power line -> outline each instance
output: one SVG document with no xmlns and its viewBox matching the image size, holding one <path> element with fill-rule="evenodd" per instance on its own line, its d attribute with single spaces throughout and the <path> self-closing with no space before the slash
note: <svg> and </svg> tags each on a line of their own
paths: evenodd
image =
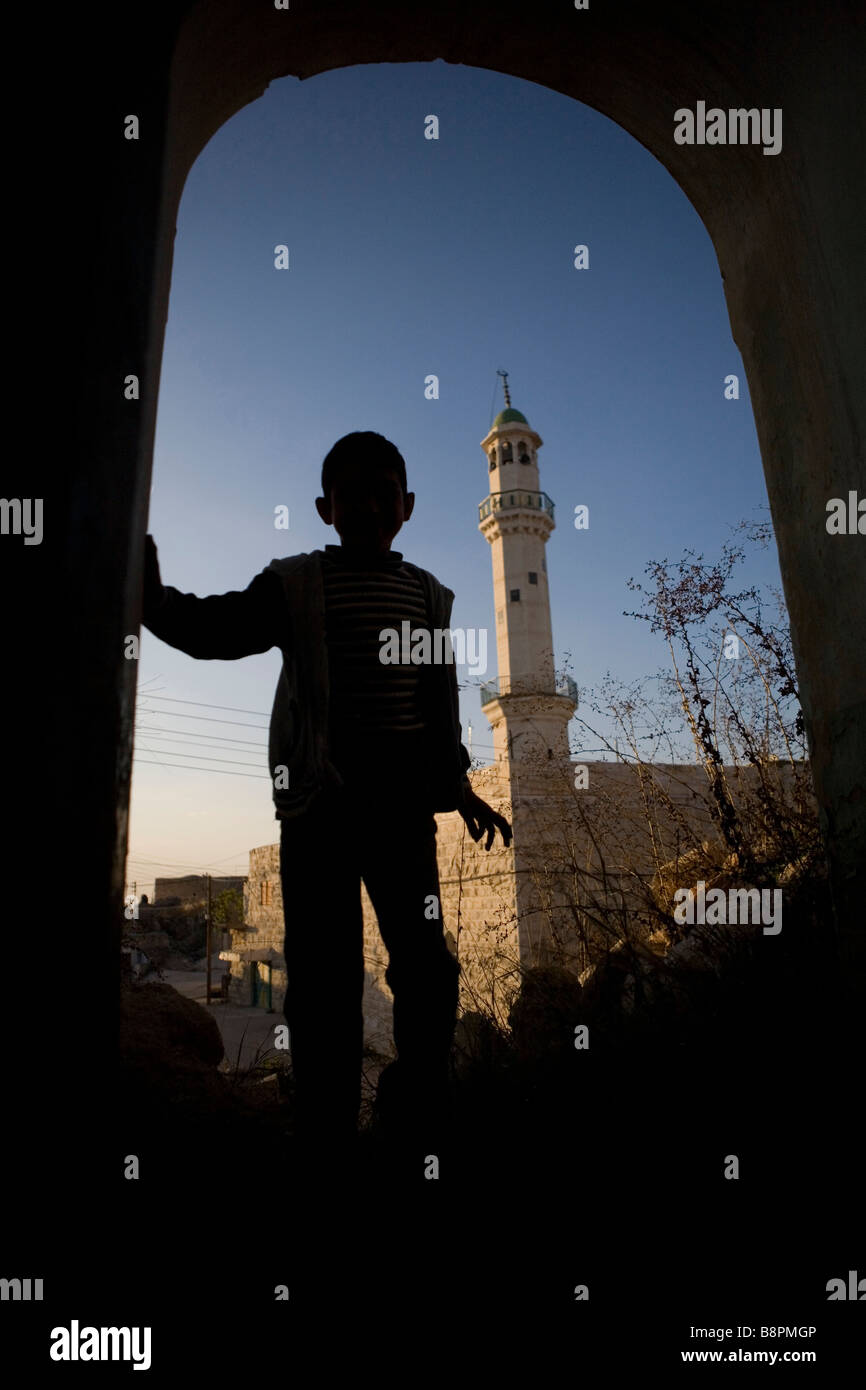
<svg viewBox="0 0 866 1390">
<path fill-rule="evenodd" d="M 129 858 L 126 862 L 130 868 L 134 866 L 141 873 L 146 869 L 185 869 L 187 873 L 204 873 L 204 865 L 175 865 L 175 863 L 165 863 L 163 859 L 141 859 Z M 224 874 L 214 874 L 214 878 L 239 878 L 239 874 L 231 871 L 235 869 L 240 869 L 240 865 L 231 865 Z"/>
<path fill-rule="evenodd" d="M 182 746 L 186 743 L 186 739 L 166 737 L 161 734 L 152 732 L 142 733 L 142 738 L 153 739 L 160 742 L 176 743 Z M 204 761 L 224 761 L 214 756 L 206 754 L 199 749 L 212 745 L 205 743 L 204 745 L 194 744 L 197 753 L 188 755 L 181 753 L 174 756 L 197 757 Z M 231 752 L 245 752 L 245 749 L 230 747 L 226 748 L 220 745 L 217 749 L 218 753 Z M 261 766 L 261 761 L 247 761 L 246 766 Z M 163 751 L 149 748 L 142 741 L 140 745 L 144 751 Z M 253 745 L 264 747 L 267 745 Z M 224 760 L 228 761 L 238 761 L 236 760 Z"/>
<path fill-rule="evenodd" d="M 225 862 L 226 859 L 235 859 L 239 855 L 248 855 L 249 850 L 243 846 L 241 850 L 222 857 L 215 861 L 210 861 L 202 867 L 206 868 L 210 868 Z"/>
<path fill-rule="evenodd" d="M 223 761 L 216 755 L 228 752 L 244 754 L 243 760 L 225 760 L 242 762 L 251 767 L 262 767 L 268 760 L 264 757 L 251 759 L 246 749 L 222 745 L 217 746 L 214 754 L 203 751 L 211 744 L 192 744 L 194 751 L 188 754 L 183 752 L 184 740 L 167 739 L 150 733 L 135 736 L 135 751 L 151 752 L 160 754 L 168 753 L 174 756 L 196 758 L 202 761 Z M 166 743 L 170 745 L 179 745 L 179 749 L 173 746 L 166 748 L 153 748 L 147 740 L 154 740 L 159 743 Z"/>
<path fill-rule="evenodd" d="M 211 768 L 198 768 L 185 764 L 176 764 L 144 759 L 136 756 L 133 761 L 166 768 L 174 767 L 183 770 L 193 770 L 208 771 L 220 775 L 230 775 L 252 777 L 262 780 L 271 780 L 263 774 L 233 772 Z"/>
<path fill-rule="evenodd" d="M 227 859 L 235 861 L 240 857 L 248 856 L 248 849 L 243 848 L 238 851 L 222 857 L 217 860 L 198 864 L 180 863 L 176 861 L 163 861 L 131 854 L 127 856 L 128 863 L 133 863 L 165 867 L 184 868 L 199 871 L 213 868 L 225 863 Z"/>
<path fill-rule="evenodd" d="M 151 753 L 157 752 L 157 748 L 148 748 L 144 739 L 155 738 L 158 744 L 177 744 L 183 748 L 189 748 L 191 739 L 181 738 L 172 738 L 167 734 L 163 734 L 150 730 L 136 730 L 135 739 L 135 746 Z M 235 745 L 228 741 L 223 744 L 211 744 L 207 739 L 199 744 L 191 744 L 196 751 L 188 756 L 201 756 L 206 762 L 211 758 L 211 754 L 203 751 L 207 748 L 216 748 L 218 753 L 243 753 L 247 759 L 251 757 L 245 748 L 235 748 Z M 252 744 L 253 748 L 263 752 L 267 744 Z"/>
<path fill-rule="evenodd" d="M 268 731 L 266 726 L 251 725 L 241 721 L 228 721 L 206 716 L 197 716 L 187 715 L 180 712 L 148 711 L 143 712 L 155 713 L 159 712 L 166 716 L 191 719 L 203 722 L 214 722 L 232 726 L 252 728 L 264 732 Z"/>
<path fill-rule="evenodd" d="M 211 762 L 230 763 L 236 766 L 253 767 L 259 766 L 258 764 L 239 760 L 226 759 L 200 753 L 193 755 L 188 755 L 181 753 L 174 753 L 174 757 L 182 757 L 191 758 L 196 757 L 199 761 L 206 762 Z M 144 751 L 155 752 L 160 752 L 163 750 L 155 750 L 142 744 Z"/>
<path fill-rule="evenodd" d="M 192 739 L 209 740 L 216 743 L 235 743 L 258 748 L 265 748 L 269 745 L 264 742 L 248 740 L 230 736 L 218 736 L 209 734 L 199 735 L 193 731 L 166 729 L 156 726 L 143 725 L 137 723 L 134 728 L 151 735 L 164 734 L 176 734 L 185 739 Z"/>
<path fill-rule="evenodd" d="M 241 709 L 203 702 L 192 701 L 158 695 L 152 695 L 144 693 L 145 698 L 155 699 L 180 703 L 184 703 L 188 705 L 197 707 L 214 708 L 231 712 L 238 712 L 256 715 L 266 718 L 269 716 L 263 712 Z"/>
<path fill-rule="evenodd" d="M 186 870 L 188 874 L 199 874 L 204 876 L 203 871 L 206 866 L 196 865 L 188 865 L 162 861 L 151 861 L 130 856 L 127 861 L 127 867 L 139 873 L 147 869 L 157 868 Z M 216 878 L 227 877 L 246 877 L 248 872 L 248 865 L 244 865 L 244 873 L 238 872 L 234 873 L 230 872 L 212 875 Z"/>
</svg>

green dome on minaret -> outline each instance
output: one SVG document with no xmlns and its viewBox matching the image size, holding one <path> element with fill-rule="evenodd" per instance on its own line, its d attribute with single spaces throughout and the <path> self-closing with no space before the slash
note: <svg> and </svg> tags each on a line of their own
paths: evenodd
<svg viewBox="0 0 866 1390">
<path fill-rule="evenodd" d="M 513 408 L 506 408 L 497 415 L 493 422 L 492 428 L 497 428 L 502 425 L 511 422 L 516 422 L 528 425 L 529 423 L 521 412 Z"/>
</svg>

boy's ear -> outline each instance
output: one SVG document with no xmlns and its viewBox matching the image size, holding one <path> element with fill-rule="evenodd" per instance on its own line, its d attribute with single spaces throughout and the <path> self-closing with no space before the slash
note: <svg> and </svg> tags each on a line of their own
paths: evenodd
<svg viewBox="0 0 866 1390">
<path fill-rule="evenodd" d="M 414 510 L 415 498 L 414 492 L 407 492 L 404 497 L 404 521 L 408 520 L 411 516 Z"/>
<path fill-rule="evenodd" d="M 330 499 L 323 497 L 315 498 L 315 505 L 320 517 L 326 525 L 333 525 Z"/>
</svg>

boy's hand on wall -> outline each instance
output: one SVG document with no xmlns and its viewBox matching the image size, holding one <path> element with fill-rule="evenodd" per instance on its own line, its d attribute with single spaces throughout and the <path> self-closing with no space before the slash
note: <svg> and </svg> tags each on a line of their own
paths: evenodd
<svg viewBox="0 0 866 1390">
<path fill-rule="evenodd" d="M 159 604 L 163 587 L 160 574 L 157 550 L 152 536 L 147 534 L 145 540 L 144 574 L 143 589 L 143 598 L 145 608 Z"/>
<path fill-rule="evenodd" d="M 484 847 L 487 852 L 492 847 L 496 830 L 500 831 L 505 847 L 509 847 L 512 837 L 512 830 L 508 821 L 494 810 L 470 789 L 465 788 L 462 801 L 458 809 L 474 841 L 479 841 L 483 833 L 487 832 L 487 841 Z"/>
</svg>

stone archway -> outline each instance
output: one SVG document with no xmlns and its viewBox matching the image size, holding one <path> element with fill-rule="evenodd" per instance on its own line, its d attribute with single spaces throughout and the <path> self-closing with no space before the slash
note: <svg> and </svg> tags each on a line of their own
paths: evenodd
<svg viewBox="0 0 866 1390">
<path fill-rule="evenodd" d="M 88 619 L 70 655 L 69 705 L 81 740 L 70 754 L 69 775 L 80 789 L 76 819 L 61 854 L 90 903 L 92 969 L 82 983 L 81 1046 L 99 1056 L 114 1017 L 114 916 L 122 895 L 135 671 L 122 657 L 124 634 L 138 631 L 140 572 L 176 212 L 188 169 L 217 128 L 276 79 L 364 63 L 442 60 L 486 68 L 542 84 L 589 104 L 621 125 L 662 162 L 698 210 L 718 255 L 734 336 L 746 367 L 774 523 L 845 954 L 862 979 L 864 969 L 862 904 L 866 858 L 866 679 L 857 634 L 866 630 L 865 541 L 826 533 L 826 503 L 857 486 L 866 429 L 865 277 L 858 262 L 864 217 L 861 160 L 865 142 L 856 8 L 812 3 L 780 7 L 771 0 L 739 0 L 711 14 L 683 0 L 658 8 L 634 3 L 578 9 L 510 0 L 446 3 L 410 11 L 398 0 L 369 7 L 348 3 L 272 9 L 237 0 L 168 1 L 128 42 L 122 66 L 81 58 L 87 89 L 75 95 L 92 156 L 76 173 L 75 192 L 93 212 L 77 246 L 84 268 L 80 317 L 81 416 L 88 447 L 86 462 L 65 474 L 64 566 Z M 725 108 L 782 108 L 784 149 L 768 158 L 760 147 L 712 148 L 674 144 L 674 110 L 704 101 Z M 127 111 L 141 115 L 140 140 L 126 143 L 119 133 Z M 141 377 L 141 401 L 124 400 L 122 382 L 129 371 Z"/>
</svg>

